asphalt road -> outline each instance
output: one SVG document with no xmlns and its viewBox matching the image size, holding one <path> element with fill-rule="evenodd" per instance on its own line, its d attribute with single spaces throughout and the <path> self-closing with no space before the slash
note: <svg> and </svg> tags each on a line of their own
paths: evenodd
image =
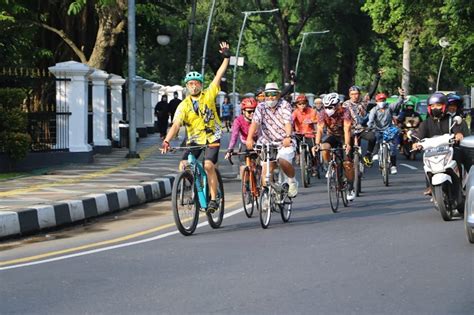
<svg viewBox="0 0 474 315">
<path fill-rule="evenodd" d="M 0 266 L 0 314 L 79 314 L 92 313 L 115 314 L 392 314 L 474 314 L 474 247 L 466 242 L 462 221 L 444 222 L 423 194 L 424 182 L 420 162 L 407 162 L 400 158 L 401 162 L 418 169 L 399 166 L 399 174 L 391 178 L 391 187 L 383 187 L 381 177 L 374 168 L 367 173 L 363 183 L 364 194 L 337 214 L 331 213 L 324 180 L 318 181 L 310 188 L 302 189 L 294 204 L 294 210 L 290 223 L 283 223 L 278 215 L 274 215 L 269 229 L 263 231 L 257 217 L 247 219 L 240 209 L 238 181 L 227 181 L 225 185 L 229 217 L 225 218 L 222 228 L 214 230 L 205 225 L 200 227 L 191 238 L 176 234 L 170 214 L 170 201 L 150 204 L 138 210 L 102 219 L 85 226 L 26 239 L 0 243 L 0 261 L 26 258 L 18 262 Z"/>
</svg>

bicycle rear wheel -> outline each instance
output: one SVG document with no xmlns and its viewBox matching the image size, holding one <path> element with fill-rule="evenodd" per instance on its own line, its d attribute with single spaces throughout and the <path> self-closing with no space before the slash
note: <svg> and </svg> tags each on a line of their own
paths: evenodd
<svg viewBox="0 0 474 315">
<path fill-rule="evenodd" d="M 337 186 L 338 184 L 337 176 L 336 167 L 335 163 L 330 163 L 328 167 L 328 171 L 327 184 L 328 194 L 331 208 L 334 213 L 338 213 L 339 199 L 339 191 Z"/>
<path fill-rule="evenodd" d="M 262 228 L 266 229 L 269 225 L 271 217 L 271 197 L 270 191 L 268 187 L 265 187 L 262 191 L 260 196 L 259 209 L 260 221 Z"/>
<path fill-rule="evenodd" d="M 301 145 L 300 148 L 300 162 L 301 180 L 305 188 L 309 186 L 309 180 L 307 174 L 307 160 L 306 151 L 303 145 Z"/>
<path fill-rule="evenodd" d="M 217 196 L 216 200 L 219 206 L 217 210 L 215 212 L 211 213 L 207 211 L 206 212 L 207 217 L 209 224 L 212 228 L 219 228 L 221 225 L 223 220 L 224 212 L 225 201 L 224 194 L 224 189 L 222 179 L 219 171 L 216 168 L 216 173 L 218 181 L 218 187 Z M 208 200 L 210 200 L 210 196 L 208 196 Z"/>
<path fill-rule="evenodd" d="M 199 217 L 199 203 L 196 195 L 193 177 L 192 173 L 188 171 L 184 171 L 177 176 L 173 184 L 172 195 L 172 207 L 174 219 L 176 225 L 181 234 L 188 236 L 192 234 L 196 229 Z"/>
<path fill-rule="evenodd" d="M 251 190 L 251 178 L 250 169 L 247 165 L 243 170 L 242 177 L 242 199 L 244 211 L 247 217 L 251 218 L 254 210 L 255 202 L 254 197 Z"/>
<path fill-rule="evenodd" d="M 280 210 L 281 217 L 283 222 L 285 223 L 289 221 L 291 216 L 292 210 L 292 199 L 287 196 L 286 197 L 279 206 Z"/>
<path fill-rule="evenodd" d="M 347 193 L 348 189 L 347 179 L 344 178 L 346 177 L 341 176 L 340 181 L 340 193 L 341 197 L 344 207 L 347 207 L 348 205 Z"/>
<path fill-rule="evenodd" d="M 383 184 L 384 182 L 385 186 L 389 186 L 389 177 L 390 167 L 389 154 L 388 149 L 386 145 L 383 145 L 382 154 L 383 158 L 382 163 L 383 163 L 382 168 Z"/>
</svg>

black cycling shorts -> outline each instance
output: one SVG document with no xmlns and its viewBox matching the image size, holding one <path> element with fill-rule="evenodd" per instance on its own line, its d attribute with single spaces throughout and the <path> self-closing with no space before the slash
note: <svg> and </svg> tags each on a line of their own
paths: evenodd
<svg viewBox="0 0 474 315">
<path fill-rule="evenodd" d="M 218 160 L 218 156 L 220 148 L 220 140 L 219 140 L 211 144 L 208 144 L 208 146 L 205 151 L 205 160 L 209 160 L 210 161 L 214 164 L 216 164 Z M 183 156 L 182 155 L 182 160 L 186 160 L 188 159 L 188 155 L 190 152 L 194 155 L 197 160 L 201 154 L 203 150 L 204 149 L 192 149 L 190 150 L 185 150 Z M 198 144 L 192 143 L 191 142 L 190 146 L 198 146 Z"/>
<path fill-rule="evenodd" d="M 328 135 L 323 139 L 322 143 L 326 143 L 330 144 L 331 148 L 339 148 L 343 146 L 343 142 L 342 137 L 340 137 L 332 135 Z"/>
</svg>

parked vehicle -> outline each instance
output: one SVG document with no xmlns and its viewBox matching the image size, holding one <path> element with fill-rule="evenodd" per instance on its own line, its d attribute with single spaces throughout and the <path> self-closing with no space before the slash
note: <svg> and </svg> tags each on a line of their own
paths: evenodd
<svg viewBox="0 0 474 315">
<path fill-rule="evenodd" d="M 463 158 L 463 163 L 465 167 L 468 174 L 466 181 L 465 190 L 466 199 L 464 209 L 464 224 L 467 238 L 469 242 L 474 244 L 474 169 L 470 167 L 474 164 L 474 136 L 468 136 L 463 139 L 460 144 L 460 148 L 462 152 Z"/>
</svg>

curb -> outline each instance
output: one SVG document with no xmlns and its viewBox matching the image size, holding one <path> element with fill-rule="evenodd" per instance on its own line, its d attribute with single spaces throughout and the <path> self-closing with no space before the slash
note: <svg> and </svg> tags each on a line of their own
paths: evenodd
<svg viewBox="0 0 474 315">
<path fill-rule="evenodd" d="M 176 174 L 169 174 L 162 177 L 136 185 L 130 186 L 124 188 L 107 190 L 105 193 L 91 194 L 84 196 L 80 199 L 76 200 L 64 200 L 52 205 L 41 205 L 33 206 L 17 211 L 8 211 L 0 212 L 0 239 L 12 236 L 30 234 L 49 228 L 57 227 L 70 224 L 76 222 L 82 222 L 87 219 L 122 210 L 149 202 L 159 200 L 171 195 L 172 187 Z"/>
</svg>

